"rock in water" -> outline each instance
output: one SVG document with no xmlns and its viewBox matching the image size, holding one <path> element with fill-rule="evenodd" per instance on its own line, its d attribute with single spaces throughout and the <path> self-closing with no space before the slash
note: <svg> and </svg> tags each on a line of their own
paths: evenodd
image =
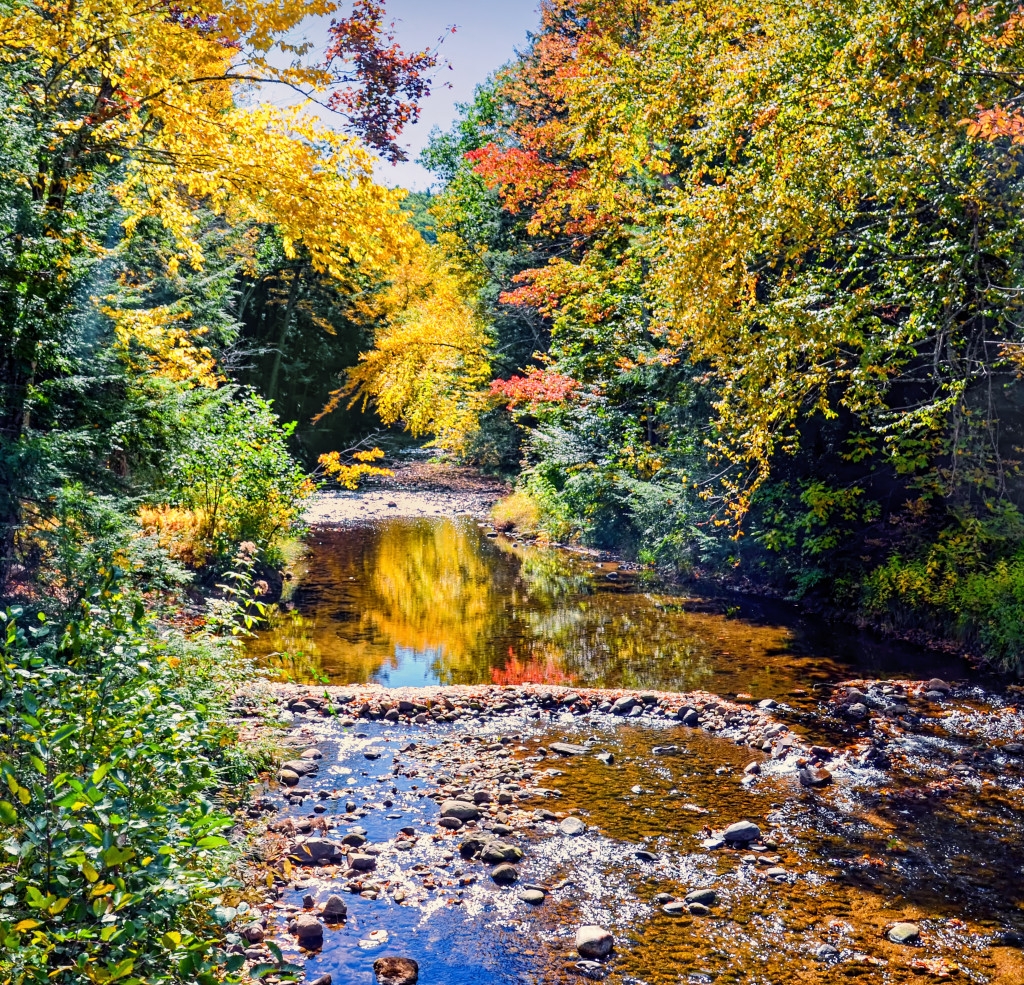
<svg viewBox="0 0 1024 985">
<path fill-rule="evenodd" d="M 550 751 L 563 756 L 575 756 L 586 755 L 589 750 L 583 746 L 568 743 L 554 742 L 548 747 Z"/>
<path fill-rule="evenodd" d="M 544 893 L 538 890 L 528 889 L 519 893 L 517 897 L 520 901 L 533 905 L 540 905 L 545 901 L 546 897 Z"/>
<path fill-rule="evenodd" d="M 758 841 L 761 837 L 761 833 L 759 827 L 751 822 L 747 821 L 742 821 L 734 824 L 729 827 L 724 831 L 723 836 L 726 843 L 733 844 L 747 844 Z"/>
<path fill-rule="evenodd" d="M 912 923 L 899 923 L 890 929 L 888 936 L 892 942 L 900 944 L 911 944 L 917 941 L 920 935 L 920 930 L 918 926 Z"/>
<path fill-rule="evenodd" d="M 564 835 L 570 837 L 577 837 L 583 835 L 586 831 L 586 824 L 578 818 L 572 817 L 568 817 L 563 820 L 559 826 L 560 832 Z"/>
<path fill-rule="evenodd" d="M 396 957 L 384 957 L 375 961 L 373 967 L 378 985 L 414 985 L 418 980 L 418 963 L 411 959 Z"/>
<path fill-rule="evenodd" d="M 491 877 L 494 882 L 501 884 L 510 884 L 518 881 L 518 871 L 512 864 L 503 864 L 496 867 L 491 873 Z"/>
<path fill-rule="evenodd" d="M 717 893 L 712 889 L 698 889 L 688 893 L 683 900 L 688 904 L 692 904 L 696 903 L 706 906 L 710 906 L 715 904 L 717 900 Z"/>
<path fill-rule="evenodd" d="M 321 946 L 323 941 L 323 926 L 315 916 L 303 913 L 297 916 L 292 926 L 293 932 L 302 946 L 308 949 L 315 949 Z"/>
<path fill-rule="evenodd" d="M 480 819 L 481 811 L 473 804 L 465 801 L 457 800 L 449 800 L 442 803 L 441 812 L 442 819 L 453 818 L 463 822 Z"/>
<path fill-rule="evenodd" d="M 341 846 L 327 839 L 315 838 L 310 838 L 296 846 L 291 857 L 300 864 L 307 865 L 324 865 L 339 859 L 343 853 Z"/>
<path fill-rule="evenodd" d="M 344 900 L 338 895 L 331 895 L 327 901 L 323 909 L 323 916 L 326 920 L 337 921 L 344 919 L 347 915 L 347 906 Z"/>
<path fill-rule="evenodd" d="M 497 841 L 493 841 L 486 844 L 480 853 L 481 861 L 488 864 L 513 863 L 521 861 L 524 853 L 520 848 Z"/>
<path fill-rule="evenodd" d="M 614 943 L 612 935 L 606 930 L 597 926 L 592 925 L 582 927 L 576 932 L 576 949 L 582 957 L 591 959 L 607 957 L 613 949 Z"/>
<path fill-rule="evenodd" d="M 799 779 L 802 786 L 810 788 L 819 788 L 831 784 L 833 777 L 832 773 L 828 770 L 823 768 L 807 767 L 799 771 Z"/>
</svg>

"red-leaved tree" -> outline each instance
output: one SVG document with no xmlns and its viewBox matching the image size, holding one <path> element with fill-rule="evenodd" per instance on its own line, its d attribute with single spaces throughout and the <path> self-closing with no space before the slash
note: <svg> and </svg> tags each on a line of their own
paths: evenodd
<svg viewBox="0 0 1024 985">
<path fill-rule="evenodd" d="M 421 101 L 430 95 L 438 71 L 445 63 L 439 58 L 439 49 L 444 37 L 442 33 L 434 47 L 407 54 L 397 42 L 395 22 L 386 22 L 385 0 L 355 0 L 351 16 L 332 22 L 329 31 L 330 43 L 325 54 L 325 64 L 334 84 L 342 87 L 332 93 L 327 105 L 347 118 L 347 129 L 392 163 L 406 160 L 408 156 L 398 140 L 406 126 L 419 120 Z M 455 33 L 454 25 L 445 32 Z"/>
</svg>

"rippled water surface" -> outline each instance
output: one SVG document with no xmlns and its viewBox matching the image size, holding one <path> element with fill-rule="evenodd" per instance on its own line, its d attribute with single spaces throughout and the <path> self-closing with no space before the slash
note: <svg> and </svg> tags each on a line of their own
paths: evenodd
<svg viewBox="0 0 1024 985">
<path fill-rule="evenodd" d="M 313 531 L 280 613 L 252 649 L 261 659 L 297 681 L 347 684 L 373 681 L 389 686 L 533 682 L 579 686 L 677 690 L 705 689 L 724 695 L 740 693 L 779 698 L 817 683 L 857 677 L 966 676 L 962 662 L 887 644 L 851 629 L 814 626 L 784 605 L 698 598 L 621 570 L 616 563 L 598 563 L 562 551 L 530 547 L 493 533 L 469 518 L 429 520 L 386 520 L 375 524 Z"/>
<path fill-rule="evenodd" d="M 835 786 L 819 793 L 801 789 L 791 767 L 704 732 L 661 723 L 625 725 L 604 715 L 585 722 L 554 713 L 534 722 L 515 714 L 451 726 L 433 725 L 419 729 L 375 723 L 314 722 L 304 729 L 325 755 L 319 773 L 300 788 L 314 796 L 287 809 L 292 817 L 327 821 L 334 838 L 360 828 L 379 853 L 376 871 L 364 883 L 378 898 L 348 893 L 349 919 L 326 930 L 323 950 L 307 955 L 309 979 L 329 972 L 335 982 L 371 984 L 373 958 L 387 953 L 413 957 L 420 963 L 420 981 L 448 985 L 539 985 L 584 981 L 573 947 L 576 927 L 596 922 L 615 934 L 615 955 L 595 972 L 613 985 L 774 985 L 854 980 L 879 985 L 941 980 L 929 967 L 966 982 L 1017 985 L 1024 980 L 1019 944 L 1006 946 L 1007 935 L 1024 934 L 1021 882 L 1022 778 L 1018 761 L 973 755 L 987 743 L 971 731 L 983 721 L 967 710 L 909 737 L 890 774 L 852 768 L 840 769 Z M 438 829 L 438 804 L 423 795 L 437 788 L 495 791 L 525 781 L 544 794 L 490 814 L 458 833 Z M 491 866 L 459 857 L 462 836 L 499 823 L 512 825 L 501 840 L 524 849 L 517 885 L 503 888 L 488 878 Z M 706 848 L 706 828 L 720 829 L 739 818 L 761 825 L 766 845 L 755 851 Z M 280 905 L 298 907 L 308 891 L 322 903 L 330 892 L 345 892 L 343 875 L 311 869 L 285 892 Z M 655 897 L 662 892 L 678 897 L 696 888 L 713 888 L 719 897 L 706 916 L 669 916 Z M 929 780 L 948 777 L 958 763 L 967 771 L 947 796 L 910 797 Z M 886 938 L 887 927 L 911 919 L 921 927 L 917 946 L 896 945 Z M 586 744 L 589 754 L 563 759 L 537 752 L 557 740 Z M 583 819 L 588 829 L 579 839 L 561 835 L 557 819 L 567 814 Z M 544 885 L 548 896 L 539 908 L 521 902 L 517 893 L 528 884 Z M 762 764 L 761 776 L 748 776 L 743 767 L 753 758 Z M 401 844 L 401 828 L 416 829 L 414 844 Z M 373 945 L 371 933 L 388 932 L 386 945 Z M 614 754 L 611 765 L 597 759 L 599 751 Z"/>
</svg>

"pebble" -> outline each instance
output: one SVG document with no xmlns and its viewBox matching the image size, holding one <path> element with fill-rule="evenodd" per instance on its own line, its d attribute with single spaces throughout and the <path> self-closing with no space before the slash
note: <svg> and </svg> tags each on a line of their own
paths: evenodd
<svg viewBox="0 0 1024 985">
<path fill-rule="evenodd" d="M 587 829 L 586 824 L 578 818 L 572 817 L 567 817 L 560 823 L 559 828 L 562 835 L 569 837 L 577 837 L 583 835 Z"/>
<path fill-rule="evenodd" d="M 498 884 L 510 884 L 516 882 L 519 877 L 518 870 L 512 865 L 507 863 L 499 865 L 491 871 L 491 879 Z"/>
<path fill-rule="evenodd" d="M 374 961 L 373 969 L 378 985 L 414 985 L 418 980 L 419 967 L 416 961 L 407 958 L 395 957 L 386 957 Z"/>
<path fill-rule="evenodd" d="M 684 898 L 684 902 L 688 904 L 698 903 L 707 906 L 714 905 L 717 901 L 717 893 L 712 889 L 696 889 L 688 893 Z"/>
<path fill-rule="evenodd" d="M 747 821 L 742 821 L 733 824 L 724 830 L 723 836 L 725 843 L 747 844 L 758 841 L 761 836 L 760 828 L 754 823 Z"/>
<path fill-rule="evenodd" d="M 915 924 L 907 922 L 901 922 L 892 927 L 889 931 L 887 935 L 890 941 L 899 944 L 912 944 L 919 940 L 920 934 L 920 928 Z"/>
<path fill-rule="evenodd" d="M 606 930 L 596 925 L 590 925 L 579 928 L 576 935 L 576 948 L 581 957 L 592 959 L 598 959 L 606 957 L 610 954 L 614 946 L 613 936 Z"/>
<path fill-rule="evenodd" d="M 525 889 L 516 896 L 522 902 L 532 905 L 540 905 L 545 901 L 546 897 L 545 893 L 539 890 L 531 889 Z"/>
</svg>

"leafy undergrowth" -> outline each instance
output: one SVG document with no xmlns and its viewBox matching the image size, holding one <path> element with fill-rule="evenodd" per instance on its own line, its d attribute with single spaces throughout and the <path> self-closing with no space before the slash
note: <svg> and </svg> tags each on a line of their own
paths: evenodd
<svg viewBox="0 0 1024 985">
<path fill-rule="evenodd" d="M 0 613 L 0 914 L 0 982 L 14 984 L 51 982 L 140 983 L 237 981 L 243 958 L 225 953 L 226 903 L 240 895 L 230 791 L 243 790 L 257 763 L 228 727 L 228 702 L 246 668 L 232 642 L 241 609 L 229 596 L 193 636 L 152 618 L 121 568 L 100 567 L 96 582 L 78 601 L 71 616 L 57 619 L 13 606 Z"/>
</svg>

